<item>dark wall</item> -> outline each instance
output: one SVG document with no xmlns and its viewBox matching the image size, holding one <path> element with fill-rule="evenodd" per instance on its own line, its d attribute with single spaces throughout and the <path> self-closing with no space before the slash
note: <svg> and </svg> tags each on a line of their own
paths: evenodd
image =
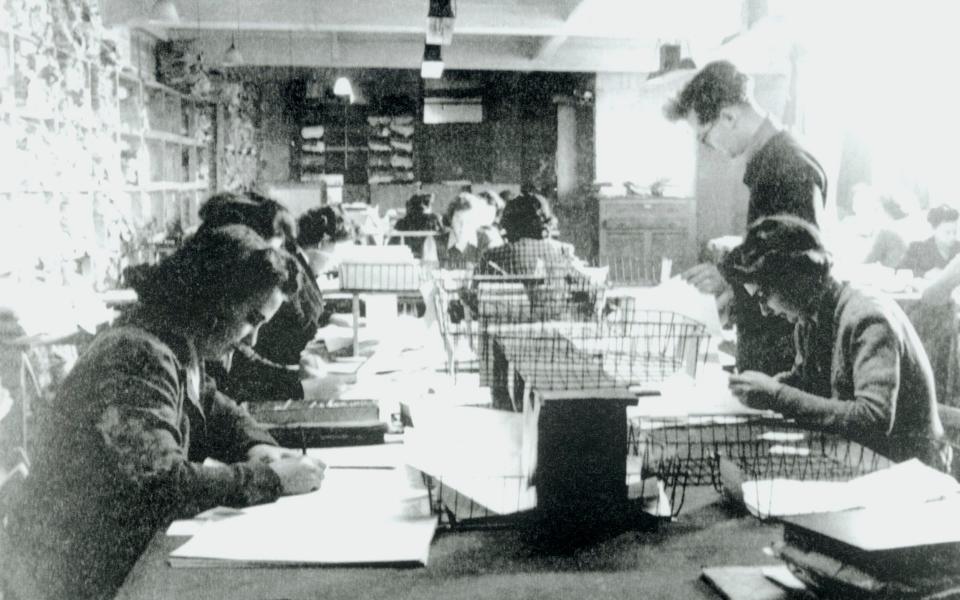
<svg viewBox="0 0 960 600">
<path fill-rule="evenodd" d="M 468 78 L 483 96 L 484 122 L 476 124 L 457 123 L 453 124 L 419 125 L 417 135 L 417 153 L 421 179 L 426 182 L 465 179 L 476 181 L 533 183 L 539 186 L 555 183 L 554 166 L 556 143 L 556 109 L 552 98 L 557 95 L 570 95 L 586 76 L 561 73 L 470 72 L 452 72 L 443 76 L 454 80 Z"/>
<path fill-rule="evenodd" d="M 367 114 L 417 114 L 414 142 L 414 169 L 419 182 L 430 183 L 452 180 L 501 183 L 529 183 L 549 192 L 555 184 L 556 122 L 555 96 L 569 96 L 577 90 L 592 89 L 594 76 L 590 74 L 471 71 L 447 71 L 440 85 L 455 91 L 425 90 L 418 71 L 377 69 L 335 71 L 329 69 L 281 68 L 247 68 L 243 77 L 267 88 L 261 108 L 264 131 L 259 132 L 267 165 L 264 171 L 265 179 L 274 182 L 299 179 L 298 157 L 299 129 L 324 102 L 338 102 L 335 97 L 305 99 L 305 84 L 311 80 L 326 81 L 330 86 L 339 74 L 347 75 L 361 93 L 363 101 L 348 107 L 349 121 L 356 123 L 358 138 L 350 142 L 363 145 L 363 123 Z M 482 123 L 423 124 L 420 113 L 423 94 L 436 95 L 459 94 L 482 98 L 484 114 Z M 593 180 L 593 117 L 589 110 L 578 111 L 578 167 L 586 183 Z M 338 113 L 329 124 L 330 145 L 340 145 L 342 116 Z M 351 166 L 363 170 L 366 160 L 359 153 Z M 331 169 L 336 170 L 336 153 L 330 153 Z M 365 173 L 358 171 L 351 180 L 365 180 Z"/>
</svg>

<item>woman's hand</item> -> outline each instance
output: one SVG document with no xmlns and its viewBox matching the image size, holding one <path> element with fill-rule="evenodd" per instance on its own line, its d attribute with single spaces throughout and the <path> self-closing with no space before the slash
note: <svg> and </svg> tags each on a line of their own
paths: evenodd
<svg viewBox="0 0 960 600">
<path fill-rule="evenodd" d="M 247 449 L 247 457 L 249 461 L 256 462 L 271 463 L 285 459 L 302 457 L 302 452 L 269 444 L 257 444 Z"/>
<path fill-rule="evenodd" d="M 709 263 L 703 263 L 690 268 L 680 275 L 681 277 L 700 291 L 708 294 L 717 295 L 724 291 L 727 285 L 716 265 Z"/>
<path fill-rule="evenodd" d="M 323 377 L 313 377 L 301 380 L 301 385 L 303 389 L 305 401 L 318 402 L 327 402 L 337 399 L 343 391 L 345 385 L 337 375 L 328 375 Z"/>
<path fill-rule="evenodd" d="M 325 464 L 320 460 L 304 456 L 297 456 L 270 463 L 270 467 L 279 477 L 281 481 L 283 494 L 288 495 L 307 493 L 319 489 L 324 476 Z"/>
<path fill-rule="evenodd" d="M 773 377 L 757 371 L 746 371 L 738 374 L 731 374 L 729 380 L 729 387 L 732 393 L 744 404 L 752 408 L 762 409 L 771 408 L 771 404 L 782 384 Z"/>
</svg>

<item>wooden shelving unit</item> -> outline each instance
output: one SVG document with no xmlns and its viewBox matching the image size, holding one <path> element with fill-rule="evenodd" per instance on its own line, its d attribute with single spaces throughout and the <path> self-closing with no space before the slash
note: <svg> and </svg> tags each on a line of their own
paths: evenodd
<svg viewBox="0 0 960 600">
<path fill-rule="evenodd" d="M 173 229 L 187 229 L 197 222 L 197 208 L 213 187 L 214 105 L 154 82 L 150 33 L 134 30 L 126 40 L 133 50 L 126 55 L 133 65 L 121 66 L 121 56 L 99 24 L 58 22 L 83 12 L 34 7 L 29 14 L 6 13 L 17 8 L 0 6 L 0 153 L 6 166 L 0 174 L 0 211 L 15 216 L 0 224 L 0 238 L 5 239 L 3 270 L 28 271 L 39 269 L 51 277 L 91 274 L 95 283 L 104 279 L 103 273 L 118 270 L 119 257 L 137 236 L 161 235 Z"/>
</svg>

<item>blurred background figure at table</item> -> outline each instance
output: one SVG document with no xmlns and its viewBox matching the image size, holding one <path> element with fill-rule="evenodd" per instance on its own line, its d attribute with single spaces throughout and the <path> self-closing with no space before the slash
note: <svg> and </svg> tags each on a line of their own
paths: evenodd
<svg viewBox="0 0 960 600">
<path fill-rule="evenodd" d="M 952 260 L 942 269 L 931 275 L 929 282 L 923 290 L 919 302 L 908 311 L 929 356 L 935 377 L 938 402 L 953 407 L 960 407 L 960 328 L 960 310 L 957 305 L 956 294 L 960 281 L 960 254 L 956 254 Z"/>
<path fill-rule="evenodd" d="M 395 223 L 393 228 L 397 231 L 428 232 L 438 233 L 443 230 L 439 217 L 432 212 L 433 194 L 427 193 L 417 193 L 410 197 L 406 204 L 406 214 Z M 403 237 L 403 243 L 410 248 L 415 258 L 424 259 L 424 250 L 427 240 L 423 237 Z M 436 243 L 433 239 L 433 259 L 436 255 Z M 399 243 L 399 238 L 394 238 L 390 243 Z"/>
<path fill-rule="evenodd" d="M 0 576 L 17 599 L 66 598 L 78 600 L 112 598 L 155 533 L 175 518 L 186 518 L 220 505 L 242 507 L 275 500 L 279 495 L 303 493 L 320 487 L 324 465 L 282 447 L 228 397 L 217 391 L 205 376 L 204 360 L 217 358 L 242 339 L 251 337 L 298 288 L 297 261 L 246 227 L 235 225 L 198 232 L 173 254 L 142 270 L 136 284 L 137 299 L 111 327 L 99 334 L 64 381 L 51 408 L 36 416 L 36 441 L 32 448 L 30 473 L 0 511 Z"/>
<path fill-rule="evenodd" d="M 556 219 L 546 198 L 538 194 L 526 193 L 514 198 L 505 206 L 501 222 L 508 243 L 484 252 L 474 270 L 474 275 L 491 276 L 509 276 L 513 275 L 542 277 L 542 280 L 532 280 L 524 283 L 533 310 L 532 317 L 559 318 L 572 312 L 579 314 L 592 312 L 598 286 L 593 283 L 575 254 L 571 244 L 561 242 L 551 237 L 556 228 Z"/>
<path fill-rule="evenodd" d="M 911 270 L 916 277 L 933 277 L 947 265 L 960 251 L 960 243 L 957 239 L 957 224 L 960 214 L 955 208 L 947 205 L 941 205 L 931 209 L 927 214 L 927 219 L 932 229 L 932 235 L 924 241 L 911 243 L 907 249 L 905 255 L 898 268 Z"/>
<path fill-rule="evenodd" d="M 309 210 L 300 216 L 297 222 L 297 243 L 307 256 L 310 265 L 317 277 L 325 277 L 337 272 L 344 248 L 355 245 L 339 207 L 329 205 Z"/>
<path fill-rule="evenodd" d="M 838 267 L 848 270 L 863 264 L 878 264 L 889 269 L 899 269 L 909 244 L 922 238 L 928 229 L 922 221 L 922 213 L 915 198 L 907 190 L 888 189 L 884 190 L 866 183 L 860 183 L 853 187 L 851 205 L 852 213 L 841 221 L 839 234 L 844 248 L 837 255 Z"/>
<path fill-rule="evenodd" d="M 501 223 L 507 244 L 484 252 L 475 270 L 476 274 L 493 275 L 499 274 L 522 275 L 532 275 L 541 271 L 555 272 L 562 276 L 581 273 L 574 268 L 581 263 L 576 257 L 572 245 L 551 238 L 556 229 L 557 221 L 546 198 L 538 194 L 526 193 L 511 200 L 504 208 Z"/>
<path fill-rule="evenodd" d="M 219 364 L 210 363 L 210 371 L 223 391 L 239 401 L 257 402 L 294 399 L 327 400 L 336 394 L 339 386 L 314 361 L 302 362 L 301 355 L 308 343 L 313 340 L 324 316 L 324 303 L 315 274 L 306 255 L 299 246 L 297 223 L 287 209 L 277 201 L 252 193 L 239 194 L 223 193 L 213 197 L 199 210 L 202 221 L 198 232 L 225 225 L 236 224 L 248 226 L 274 247 L 285 249 L 298 263 L 300 284 L 298 292 L 286 300 L 273 318 L 260 329 L 258 336 L 247 343 L 238 344 L 232 353 Z"/>
<path fill-rule="evenodd" d="M 484 190 L 479 194 L 495 211 L 495 216 L 493 224 L 496 227 L 502 232 L 500 228 L 500 223 L 502 218 L 502 214 L 506 204 L 506 200 L 502 196 L 491 190 Z"/>
<path fill-rule="evenodd" d="M 808 428 L 841 434 L 897 462 L 916 457 L 935 468 L 947 469 L 950 464 L 950 449 L 942 440 L 944 432 L 938 413 L 933 376 L 928 357 L 910 321 L 893 300 L 838 281 L 831 272 L 832 260 L 815 228 L 794 216 L 777 216 L 760 219 L 749 227 L 744 243 L 729 254 L 720 267 L 727 280 L 742 285 L 752 294 L 765 314 L 778 314 L 795 324 L 796 358 L 793 370 L 772 376 L 752 370 L 730 376 L 730 389 L 749 407 L 772 410 Z"/>
<path fill-rule="evenodd" d="M 445 264 L 456 266 L 461 266 L 467 263 L 475 264 L 481 255 L 488 249 L 503 245 L 503 240 L 494 224 L 497 212 L 485 200 L 474 194 L 462 191 L 450 204 L 445 215 L 445 219 L 448 229 L 446 243 L 441 245 L 445 248 Z"/>
</svg>

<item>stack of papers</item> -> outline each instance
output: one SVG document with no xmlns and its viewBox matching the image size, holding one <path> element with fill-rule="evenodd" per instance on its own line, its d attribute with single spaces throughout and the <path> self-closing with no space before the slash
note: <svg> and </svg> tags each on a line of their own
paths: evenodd
<svg viewBox="0 0 960 600">
<path fill-rule="evenodd" d="M 412 486 L 401 471 L 390 469 L 328 469 L 321 489 L 313 493 L 284 497 L 273 503 L 243 509 L 238 515 L 207 522 L 198 528 L 191 539 L 170 554 L 170 565 L 177 567 L 227 567 L 317 565 L 354 565 L 387 564 L 425 567 L 437 522 L 429 513 L 428 497 L 425 489 Z"/>
<path fill-rule="evenodd" d="M 960 494 L 960 484 L 952 477 L 927 466 L 916 459 L 910 460 L 845 482 L 772 479 L 743 482 L 742 489 L 744 502 L 751 513 L 761 518 L 781 516 L 842 511 L 858 508 L 892 507 L 905 513 L 909 510 L 922 511 L 924 503 L 945 498 L 953 498 Z M 903 508 L 912 505 L 913 509 Z"/>
</svg>

